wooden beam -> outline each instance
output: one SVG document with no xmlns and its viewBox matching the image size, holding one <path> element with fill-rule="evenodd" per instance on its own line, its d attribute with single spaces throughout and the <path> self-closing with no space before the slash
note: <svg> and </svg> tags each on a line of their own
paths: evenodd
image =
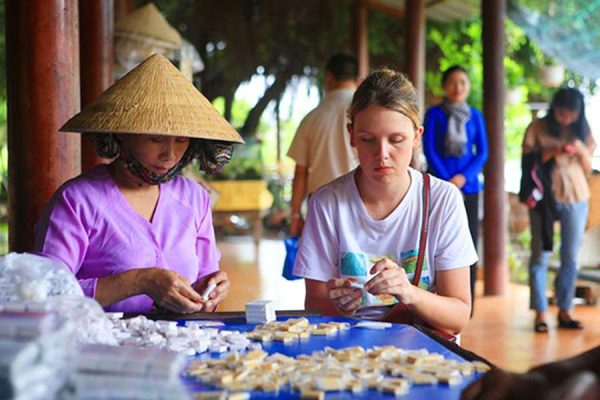
<svg viewBox="0 0 600 400">
<path fill-rule="evenodd" d="M 424 95 L 425 53 L 425 0 L 408 0 L 406 3 L 406 15 L 405 19 L 406 29 L 406 38 L 405 42 L 406 58 L 406 72 L 416 89 L 419 100 L 420 109 L 423 109 L 424 101 Z"/>
<path fill-rule="evenodd" d="M 400 19 L 404 18 L 405 13 L 404 8 L 392 6 L 380 3 L 374 0 L 367 0 L 366 5 L 368 9 L 385 13 L 396 18 Z"/>
<path fill-rule="evenodd" d="M 135 10 L 135 7 L 134 0 L 116 0 L 115 4 L 114 5 L 114 19 L 117 20 L 127 15 Z"/>
<path fill-rule="evenodd" d="M 484 252 L 483 256 L 484 274 L 484 291 L 486 295 L 500 295 L 505 294 L 508 286 L 508 267 L 506 247 L 507 239 L 506 195 L 504 189 L 504 154 L 505 150 L 504 135 L 504 21 L 506 10 L 506 0 L 489 0 L 481 3 L 483 54 L 483 106 L 488 136 L 489 158 L 484 170 L 485 176 L 484 203 Z"/>
<path fill-rule="evenodd" d="M 79 26 L 80 30 L 80 60 L 81 92 L 81 103 L 82 109 L 88 105 L 113 83 L 114 49 L 113 43 L 114 21 L 114 7 L 113 0 L 79 0 L 80 20 Z M 94 147 L 89 137 L 82 135 L 81 140 L 81 161 L 82 171 L 86 171 L 93 167 L 106 161 L 96 155 Z"/>
<path fill-rule="evenodd" d="M 79 110 L 79 62 L 78 5 L 76 1 L 58 0 L 34 1 L 6 0 L 8 140 L 9 247 L 10 251 L 28 252 L 34 249 L 34 226 L 47 202 L 59 185 L 80 173 L 80 139 L 77 134 L 61 133 L 58 130 L 66 120 Z"/>
<path fill-rule="evenodd" d="M 358 60 L 358 77 L 361 82 L 368 74 L 369 72 L 368 36 L 368 28 L 367 24 L 368 12 L 365 1 L 360 0 L 354 5 L 353 16 L 353 45 L 355 54 Z"/>
</svg>

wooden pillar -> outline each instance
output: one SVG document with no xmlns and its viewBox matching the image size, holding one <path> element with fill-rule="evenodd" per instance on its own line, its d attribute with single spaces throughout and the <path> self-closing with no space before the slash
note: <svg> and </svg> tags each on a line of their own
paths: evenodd
<svg viewBox="0 0 600 400">
<path fill-rule="evenodd" d="M 114 58 L 113 37 L 114 27 L 113 0 L 79 0 L 80 28 L 80 57 L 81 87 L 81 107 L 85 108 L 89 104 L 114 82 L 113 74 Z M 96 155 L 93 144 L 88 136 L 81 135 L 81 163 L 82 171 L 86 171 L 96 165 L 106 161 Z"/>
<path fill-rule="evenodd" d="M 32 1 L 6 0 L 7 91 L 8 113 L 8 141 L 9 247 L 10 251 L 32 251 L 34 243 L 33 229 L 45 205 L 58 186 L 66 180 L 75 176 L 80 172 L 80 139 L 78 134 L 57 132 L 61 125 L 79 110 L 79 84 L 78 6 L 76 1 L 60 0 Z"/>
<path fill-rule="evenodd" d="M 425 0 L 406 0 L 405 6 L 406 10 L 405 16 L 406 30 L 405 41 L 406 71 L 409 78 L 415 87 L 418 97 L 421 111 L 424 105 L 424 85 L 425 63 L 425 31 L 426 27 L 425 8 Z"/>
<path fill-rule="evenodd" d="M 485 176 L 484 207 L 484 254 L 483 258 L 484 272 L 485 295 L 501 295 L 505 293 L 508 285 L 508 267 L 506 247 L 507 237 L 506 195 L 504 189 L 504 154 L 505 150 L 504 135 L 504 23 L 506 8 L 506 0 L 489 0 L 481 3 L 482 21 L 483 63 L 483 106 L 488 135 L 489 153 L 489 158 L 484 170 Z"/>
<path fill-rule="evenodd" d="M 135 7 L 134 0 L 116 0 L 115 4 L 114 5 L 114 19 L 117 20 L 120 18 L 125 16 L 135 10 Z"/>
<path fill-rule="evenodd" d="M 358 60 L 358 78 L 360 82 L 368 75 L 369 71 L 368 39 L 368 25 L 367 27 L 368 10 L 363 0 L 356 1 L 353 17 L 353 41 L 354 51 Z"/>
</svg>

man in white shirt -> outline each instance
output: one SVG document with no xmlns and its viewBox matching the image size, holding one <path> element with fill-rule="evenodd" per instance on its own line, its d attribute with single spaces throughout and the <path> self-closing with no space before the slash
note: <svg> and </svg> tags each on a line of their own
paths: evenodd
<svg viewBox="0 0 600 400">
<path fill-rule="evenodd" d="M 325 184 L 350 171 L 358 165 L 358 161 L 349 139 L 346 126 L 348 122 L 347 112 L 357 85 L 358 67 L 357 59 L 353 56 L 339 53 L 331 57 L 326 67 L 325 96 L 321 103 L 304 118 L 298 128 L 287 155 L 296 161 L 291 206 L 291 213 L 290 236 L 296 236 L 301 233 L 303 226 L 303 219 L 300 213 L 303 201 L 307 195 L 312 193 Z"/>
</svg>

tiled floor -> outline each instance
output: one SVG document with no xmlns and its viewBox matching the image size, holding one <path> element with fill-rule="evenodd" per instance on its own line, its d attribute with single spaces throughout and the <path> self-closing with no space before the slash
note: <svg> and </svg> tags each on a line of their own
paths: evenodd
<svg viewBox="0 0 600 400">
<path fill-rule="evenodd" d="M 554 330 L 556 324 L 554 320 L 550 322 L 551 332 L 545 335 L 533 333 L 532 314 L 528 309 L 529 295 L 528 287 L 521 285 L 510 285 L 508 293 L 504 296 L 485 297 L 477 296 L 474 318 L 462 336 L 462 346 L 476 353 L 501 367 L 516 371 L 523 371 L 538 364 L 574 355 L 600 344 L 600 306 L 576 306 L 575 315 L 585 323 L 586 327 L 583 331 Z M 248 301 L 259 298 L 274 300 L 277 310 L 302 309 L 305 291 L 303 280 L 290 282 L 280 276 L 285 253 L 282 241 L 272 240 L 263 240 L 257 250 L 250 237 L 222 239 L 218 244 L 222 254 L 221 268 L 229 274 L 232 285 L 231 293 L 219 309 L 225 311 L 242 310 Z M 552 316 L 556 315 L 556 309 L 551 307 Z M 480 293 L 482 288 L 478 287 Z"/>
</svg>

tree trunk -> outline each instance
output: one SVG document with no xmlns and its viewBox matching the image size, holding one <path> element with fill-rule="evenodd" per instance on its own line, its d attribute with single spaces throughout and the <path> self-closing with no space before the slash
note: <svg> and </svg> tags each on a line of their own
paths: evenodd
<svg viewBox="0 0 600 400">
<path fill-rule="evenodd" d="M 252 109 L 248 114 L 245 122 L 241 130 L 242 136 L 254 136 L 258 127 L 262 114 L 271 101 L 278 99 L 283 93 L 287 85 L 287 81 L 291 77 L 289 73 L 284 72 L 277 76 L 273 84 L 268 88 L 266 90 L 263 96 Z"/>
<path fill-rule="evenodd" d="M 232 120 L 232 110 L 234 99 L 234 93 L 230 93 L 224 96 L 224 117 L 227 121 L 231 122 Z"/>
</svg>

